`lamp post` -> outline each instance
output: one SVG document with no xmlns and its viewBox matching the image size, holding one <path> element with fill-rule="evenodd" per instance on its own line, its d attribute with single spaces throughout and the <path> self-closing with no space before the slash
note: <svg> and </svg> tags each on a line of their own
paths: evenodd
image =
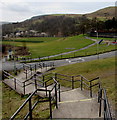
<svg viewBox="0 0 117 120">
<path fill-rule="evenodd" d="M 98 39 L 98 31 L 96 29 L 95 33 L 96 31 L 97 41 L 97 51 L 96 49 L 97 55 L 97 59 L 99 59 L 99 52 Z"/>
<path fill-rule="evenodd" d="M 14 41 L 14 74 L 17 75 L 16 67 L 15 54 L 15 39 Z"/>
</svg>

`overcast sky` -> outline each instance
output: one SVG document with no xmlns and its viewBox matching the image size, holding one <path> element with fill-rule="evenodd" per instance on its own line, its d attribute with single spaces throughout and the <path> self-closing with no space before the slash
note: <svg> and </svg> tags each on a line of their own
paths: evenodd
<svg viewBox="0 0 117 120">
<path fill-rule="evenodd" d="M 38 0 L 38 3 L 37 0 L 1 0 L 0 5 L 0 10 L 1 14 L 0 19 L 1 17 L 0 21 L 18 22 L 23 21 L 30 18 L 34 16 L 42 15 L 53 14 L 77 14 L 88 13 L 93 12 L 100 9 L 111 6 L 115 6 L 115 0 L 106 0 L 109 2 L 105 2 L 105 0 L 83 0 L 77 1 L 79 0 L 56 0 L 56 3 L 55 0 Z"/>
</svg>

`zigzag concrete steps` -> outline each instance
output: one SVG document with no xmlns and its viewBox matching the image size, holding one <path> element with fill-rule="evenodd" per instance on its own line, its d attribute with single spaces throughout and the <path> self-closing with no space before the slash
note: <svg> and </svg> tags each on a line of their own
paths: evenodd
<svg viewBox="0 0 117 120">
<path fill-rule="evenodd" d="M 82 92 L 79 88 L 77 89 L 76 89 L 64 92 L 61 93 L 61 102 L 59 102 L 58 109 L 55 109 L 52 114 L 53 114 L 53 118 L 60 118 L 58 119 L 63 118 L 99 118 L 98 116 L 99 112 L 98 114 L 99 108 L 99 104 L 97 102 L 97 98 L 95 97 L 92 98 L 88 97 L 87 92 L 86 94 L 83 90 Z"/>
<path fill-rule="evenodd" d="M 16 90 L 15 87 L 14 79 L 5 79 L 3 82 L 6 84 L 18 93 L 20 94 L 24 94 L 23 82 L 26 80 L 26 76 L 24 72 L 25 71 L 22 72 L 14 78 L 18 79 L 15 81 L 17 81 L 16 86 Z M 30 80 L 25 83 L 27 84 L 31 84 L 25 87 L 25 95 L 28 94 L 33 93 L 31 92 L 35 91 L 35 87 L 34 82 L 33 80 Z M 47 67 L 42 69 L 40 68 L 35 71 L 37 72 L 43 73 L 51 69 L 53 68 L 51 67 Z M 27 75 L 27 78 L 30 78 L 30 75 Z M 38 88 L 42 88 L 43 89 L 42 87 L 38 87 Z M 32 73 L 35 74 L 35 72 Z"/>
</svg>

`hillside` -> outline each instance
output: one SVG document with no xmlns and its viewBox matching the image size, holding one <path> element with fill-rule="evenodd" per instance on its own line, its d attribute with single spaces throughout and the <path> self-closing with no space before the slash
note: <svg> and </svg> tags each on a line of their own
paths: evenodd
<svg viewBox="0 0 117 120">
<path fill-rule="evenodd" d="M 103 25 L 103 29 L 112 29 L 116 27 L 116 20 L 114 19 L 112 20 L 113 17 L 115 17 L 115 7 L 108 7 L 88 14 L 55 14 L 47 15 L 35 16 L 30 19 L 28 19 L 22 22 L 12 23 L 6 24 L 2 26 L 2 30 L 3 34 L 4 35 L 12 33 L 16 33 L 22 31 L 28 31 L 30 34 L 30 30 L 33 30 L 39 33 L 47 33 L 47 35 L 52 37 L 53 36 L 62 36 L 66 37 L 67 36 L 71 36 L 81 34 L 83 34 L 87 32 L 91 31 L 91 28 L 96 29 L 95 26 L 96 28 L 95 22 L 96 24 L 96 19 L 92 19 L 94 18 L 98 18 L 98 21 L 102 21 L 98 23 L 97 22 L 99 29 L 98 27 L 99 31 L 101 29 L 102 31 L 102 27 Z M 107 21 L 107 20 L 111 19 L 111 21 Z M 114 23 L 114 27 L 113 25 Z M 90 26 L 91 25 L 93 26 Z"/>
<path fill-rule="evenodd" d="M 84 14 L 53 14 L 49 15 L 35 16 L 31 18 L 31 20 L 35 20 L 39 19 L 37 20 L 41 19 L 39 20 L 46 18 L 51 18 L 55 16 L 57 17 L 60 16 L 73 17 L 71 18 L 76 17 L 80 17 L 84 15 L 87 17 L 93 18 L 94 17 L 100 17 L 98 18 L 103 17 L 104 18 L 105 17 L 109 19 L 115 16 L 115 7 L 114 6 L 112 7 L 107 7 L 96 11 L 92 13 Z"/>
<path fill-rule="evenodd" d="M 115 16 L 115 9 L 117 9 L 117 7 L 106 7 L 108 8 L 104 8 L 89 14 L 86 14 L 87 17 L 92 17 L 90 18 L 96 17 L 100 18 L 100 17 L 104 18 L 108 18 L 109 19 Z"/>
</svg>

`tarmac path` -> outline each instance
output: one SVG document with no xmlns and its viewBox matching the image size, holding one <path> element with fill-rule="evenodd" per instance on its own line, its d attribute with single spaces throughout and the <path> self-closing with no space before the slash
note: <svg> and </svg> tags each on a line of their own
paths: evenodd
<svg viewBox="0 0 117 120">
<path fill-rule="evenodd" d="M 89 56 L 77 58 L 64 59 L 60 60 L 46 61 L 42 62 L 46 64 L 47 64 L 51 62 L 53 62 L 55 66 L 55 67 L 64 66 L 66 65 L 78 63 L 90 61 L 98 59 L 102 59 L 116 56 L 116 53 L 117 51 L 114 51 L 105 53 L 102 54 Z M 0 71 L 3 70 L 9 70 L 7 71 L 12 70 L 14 70 L 14 66 L 16 66 L 16 68 L 21 69 L 23 68 L 23 64 L 21 63 L 15 62 L 15 64 L 12 60 L 11 62 L 9 61 L 5 62 L 1 62 L 2 66 L 1 64 Z M 27 64 L 33 65 L 37 62 L 33 62 L 35 63 L 29 63 Z"/>
</svg>

